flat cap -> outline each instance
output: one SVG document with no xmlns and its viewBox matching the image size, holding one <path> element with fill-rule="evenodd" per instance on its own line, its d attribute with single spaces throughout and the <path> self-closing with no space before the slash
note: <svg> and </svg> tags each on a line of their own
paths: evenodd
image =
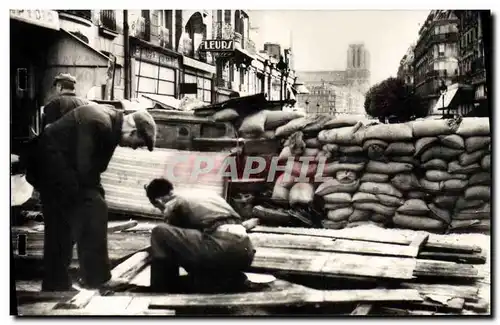
<svg viewBox="0 0 500 325">
<path fill-rule="evenodd" d="M 156 124 L 153 118 L 150 113 L 145 110 L 139 110 L 131 114 L 136 125 L 137 131 L 139 135 L 143 138 L 149 151 L 153 151 L 155 143 L 156 137 Z"/>
<path fill-rule="evenodd" d="M 59 81 L 61 81 L 63 80 L 72 82 L 76 84 L 77 81 L 75 77 L 68 73 L 59 73 L 59 74 L 55 76 L 54 80 L 54 84 Z"/>
</svg>

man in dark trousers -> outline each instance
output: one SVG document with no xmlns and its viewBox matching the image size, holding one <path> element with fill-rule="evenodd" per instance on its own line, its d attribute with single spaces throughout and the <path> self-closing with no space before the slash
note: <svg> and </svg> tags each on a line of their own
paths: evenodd
<svg viewBox="0 0 500 325">
<path fill-rule="evenodd" d="M 71 290 L 72 282 L 69 273 L 69 266 L 72 259 L 73 246 L 76 241 L 81 275 L 84 286 L 90 288 L 113 287 L 117 282 L 111 279 L 110 266 L 107 248 L 107 230 L 108 212 L 100 179 L 100 174 L 105 171 L 117 145 L 134 148 L 145 146 L 152 152 L 156 135 L 156 125 L 151 115 L 144 110 L 125 115 L 120 111 L 101 105 L 94 104 L 79 107 L 69 112 L 46 128 L 37 140 L 35 148 L 37 154 L 35 168 L 31 163 L 32 172 L 28 168 L 29 181 L 39 190 L 45 225 L 44 252 L 44 277 L 41 290 L 48 291 L 60 291 Z"/>
<path fill-rule="evenodd" d="M 56 88 L 57 96 L 44 106 L 43 127 L 44 128 L 57 120 L 70 111 L 80 106 L 87 105 L 91 103 L 83 98 L 76 96 L 75 85 L 78 80 L 70 74 L 60 73 L 54 78 L 53 86 Z"/>
<path fill-rule="evenodd" d="M 165 178 L 158 178 L 153 180 L 145 187 L 147 196 L 152 204 L 163 212 L 165 223 L 153 228 L 151 236 L 151 290 L 156 291 L 179 292 L 179 266 L 183 267 L 189 274 L 197 274 L 207 279 L 221 279 L 226 282 L 233 280 L 237 282 L 244 280 L 243 271 L 251 265 L 255 251 L 244 227 L 241 223 L 241 217 L 222 197 L 211 191 L 191 189 L 174 191 L 172 183 Z"/>
</svg>

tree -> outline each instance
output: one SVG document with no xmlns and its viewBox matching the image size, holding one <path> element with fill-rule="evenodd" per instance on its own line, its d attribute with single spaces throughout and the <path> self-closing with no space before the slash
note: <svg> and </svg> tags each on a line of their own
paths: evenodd
<svg viewBox="0 0 500 325">
<path fill-rule="evenodd" d="M 427 110 L 422 104 L 421 98 L 412 91 L 411 87 L 405 85 L 404 81 L 398 78 L 391 77 L 371 87 L 366 94 L 364 104 L 365 110 L 367 114 L 384 122 L 389 117 L 394 117 L 401 122 L 408 121 L 415 118 L 427 116 Z"/>
</svg>

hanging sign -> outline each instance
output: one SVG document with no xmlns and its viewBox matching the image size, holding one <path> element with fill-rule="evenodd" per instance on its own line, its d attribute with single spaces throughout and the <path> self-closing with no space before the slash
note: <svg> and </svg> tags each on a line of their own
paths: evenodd
<svg viewBox="0 0 500 325">
<path fill-rule="evenodd" d="M 200 51 L 213 52 L 230 52 L 234 51 L 234 41 L 232 40 L 226 40 L 218 39 L 216 40 L 205 40 L 202 42 L 200 47 Z"/>
</svg>

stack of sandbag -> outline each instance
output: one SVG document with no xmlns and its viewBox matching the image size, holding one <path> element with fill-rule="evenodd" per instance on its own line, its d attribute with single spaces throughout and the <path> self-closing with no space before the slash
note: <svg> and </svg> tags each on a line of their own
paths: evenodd
<svg viewBox="0 0 500 325">
<path fill-rule="evenodd" d="M 477 228 L 483 230 L 490 230 L 491 208 L 491 138 L 488 118 L 464 118 L 456 131 L 457 135 L 461 136 L 464 140 L 464 150 L 456 160 L 449 164 L 450 173 L 461 173 L 467 177 L 467 185 L 455 203 L 452 217 L 451 230 L 468 228 L 472 229 Z"/>
<path fill-rule="evenodd" d="M 392 225 L 397 209 L 403 205 L 408 193 L 416 187 L 418 188 L 413 171 L 416 163 L 413 158 L 415 149 L 412 140 L 412 130 L 409 124 L 379 124 L 366 127 L 362 147 L 369 160 L 362 176 L 360 188 L 353 199 L 355 208 L 371 212 L 370 220 L 379 225 L 385 227 Z"/>
</svg>

